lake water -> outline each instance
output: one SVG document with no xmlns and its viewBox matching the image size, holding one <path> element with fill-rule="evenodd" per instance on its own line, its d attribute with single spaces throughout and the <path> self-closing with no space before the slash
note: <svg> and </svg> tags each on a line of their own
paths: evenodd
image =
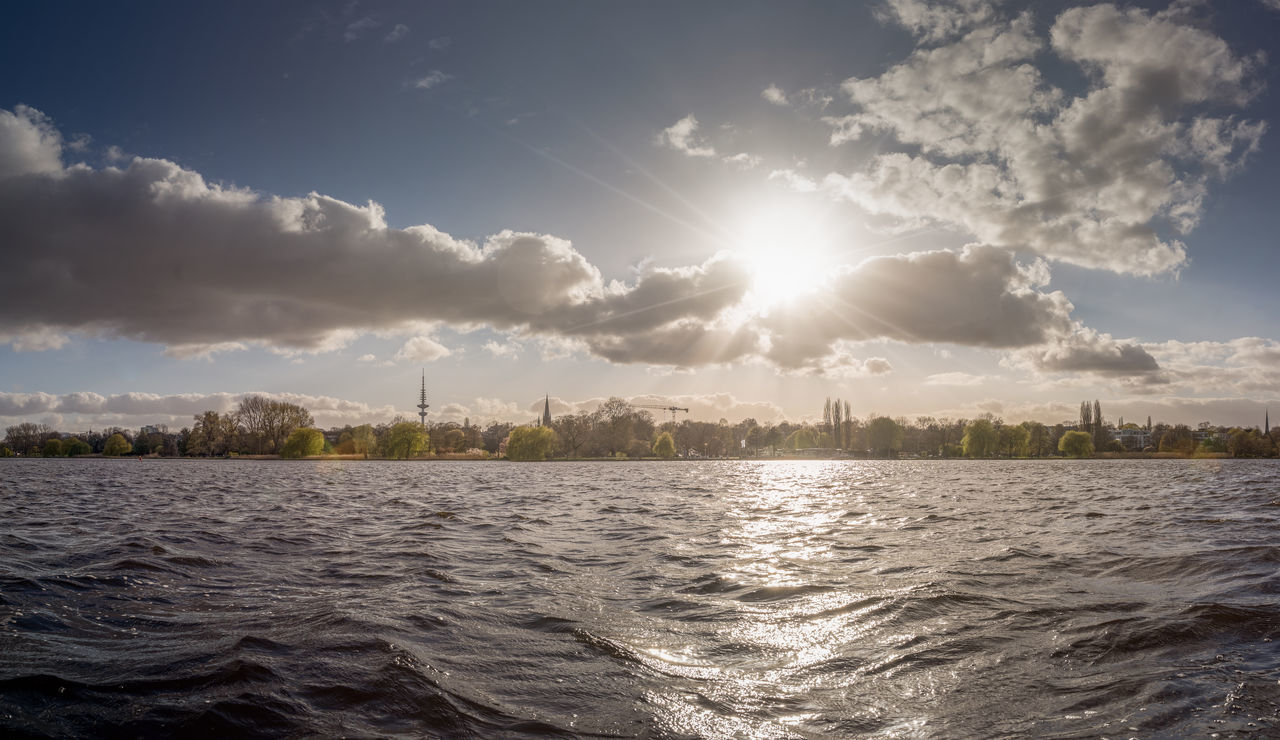
<svg viewBox="0 0 1280 740">
<path fill-rule="evenodd" d="M 1273 461 L 1045 461 L 549 463 L 550 464 L 128 460 L 0 460 L 0 734 L 11 736 L 273 736 L 946 737 L 1164 737 L 1280 734 L 1280 465 Z"/>
</svg>

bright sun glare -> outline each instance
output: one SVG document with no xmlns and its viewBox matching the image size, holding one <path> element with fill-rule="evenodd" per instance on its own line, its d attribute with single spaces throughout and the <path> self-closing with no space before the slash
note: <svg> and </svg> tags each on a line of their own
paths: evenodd
<svg viewBox="0 0 1280 740">
<path fill-rule="evenodd" d="M 831 264 L 830 234 L 825 233 L 823 215 L 812 209 L 794 205 L 785 206 L 771 205 L 754 212 L 742 220 L 740 244 L 751 270 L 750 292 L 758 307 L 766 308 L 779 304 L 816 289 L 825 277 Z"/>
</svg>

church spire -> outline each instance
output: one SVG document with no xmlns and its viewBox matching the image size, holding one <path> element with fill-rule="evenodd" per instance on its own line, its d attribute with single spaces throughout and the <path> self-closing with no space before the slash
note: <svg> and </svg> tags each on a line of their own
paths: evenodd
<svg viewBox="0 0 1280 740">
<path fill-rule="evenodd" d="M 417 405 L 420 410 L 419 414 L 422 427 L 425 429 L 426 425 L 427 409 L 429 406 L 426 401 L 425 378 L 425 369 L 423 369 L 421 389 L 420 392 L 420 403 Z"/>
<path fill-rule="evenodd" d="M 552 419 L 549 407 L 549 394 L 544 399 L 544 411 L 542 417 L 541 425 L 549 428 L 552 424 Z"/>
</svg>

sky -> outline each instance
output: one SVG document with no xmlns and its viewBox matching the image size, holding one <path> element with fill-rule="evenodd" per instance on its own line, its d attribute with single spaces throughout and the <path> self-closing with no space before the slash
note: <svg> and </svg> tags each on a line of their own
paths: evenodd
<svg viewBox="0 0 1280 740">
<path fill-rule="evenodd" d="M 982 413 L 1052 423 L 1074 418 L 1082 400 L 1098 399 L 1108 420 L 1255 425 L 1280 401 L 1277 90 L 1280 1 L 1095 3 L 890 0 L 862 3 L 734 2 L 33 3 L 9 10 L 0 56 L 0 425 L 35 420 L 67 431 L 148 424 L 182 427 L 203 409 L 230 410 L 248 393 L 305 404 L 322 427 L 413 417 L 424 372 L 432 421 L 531 421 L 548 396 L 553 414 L 590 410 L 608 397 L 689 408 L 691 419 L 772 422 L 819 417 L 825 397 L 845 398 L 856 415 L 972 417 Z"/>
</svg>

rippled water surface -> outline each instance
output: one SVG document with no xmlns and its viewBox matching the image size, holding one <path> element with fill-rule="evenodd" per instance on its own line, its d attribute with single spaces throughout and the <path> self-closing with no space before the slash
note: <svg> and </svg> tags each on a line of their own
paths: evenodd
<svg viewBox="0 0 1280 740">
<path fill-rule="evenodd" d="M 1280 731 L 1280 466 L 1273 461 L 501 463 L 0 460 L 0 735 L 192 735 L 858 737 L 1277 735 Z"/>
</svg>

